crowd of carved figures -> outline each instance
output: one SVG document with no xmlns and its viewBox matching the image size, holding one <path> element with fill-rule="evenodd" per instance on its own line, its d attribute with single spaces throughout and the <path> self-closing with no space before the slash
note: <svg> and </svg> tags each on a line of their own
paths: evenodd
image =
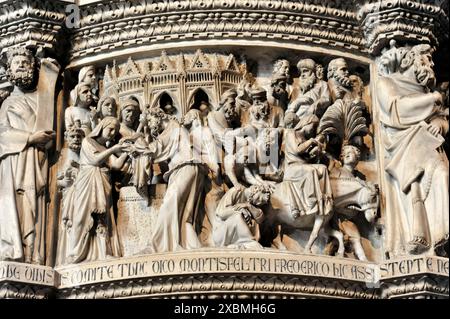
<svg viewBox="0 0 450 319">
<path fill-rule="evenodd" d="M 121 247 L 114 208 L 115 194 L 123 187 L 134 187 L 143 198 L 148 197 L 151 183 L 167 183 L 167 188 L 153 229 L 148 229 L 152 242 L 144 253 L 159 253 L 210 247 L 242 249 L 285 248 L 282 238 L 293 229 L 307 231 L 309 238 L 303 248 L 309 254 L 321 231 L 333 240 L 323 252 L 342 257 L 348 246 L 359 260 L 368 260 L 361 242 L 360 226 L 363 221 L 373 227 L 379 217 L 380 196 L 377 181 L 368 181 L 357 168 L 372 119 L 363 95 L 365 85 L 360 77 L 351 74 L 345 59 L 337 58 L 324 65 L 306 57 L 293 66 L 286 60 L 277 60 L 274 65 L 269 87 L 263 88 L 254 76 L 245 70 L 240 84 L 223 92 L 217 106 L 205 100 L 179 118 L 174 116 L 173 106 L 144 105 L 134 97 L 121 98 L 101 93 L 96 68 L 88 66 L 79 70 L 78 83 L 70 93 L 70 106 L 65 109 L 64 119 L 66 151 L 59 161 L 58 186 L 62 195 L 57 246 L 57 264 L 62 265 L 121 257 Z M 432 90 L 434 86 L 430 46 L 418 46 L 398 49 L 394 45 L 384 52 L 379 62 L 380 76 L 375 94 L 380 101 L 382 132 L 387 161 L 385 170 L 392 182 L 387 185 L 400 196 L 398 202 L 411 205 L 384 220 L 390 240 L 387 246 L 408 245 L 411 253 L 429 252 L 445 256 L 448 243 L 448 193 L 448 160 L 441 148 L 448 130 L 448 108 L 444 104 L 443 94 Z M 16 88 L 2 103 L 0 121 L 1 208 L 8 207 L 0 212 L 0 259 L 42 263 L 45 220 L 39 220 L 45 209 L 43 187 L 47 184 L 46 155 L 55 134 L 50 130 L 34 130 L 40 91 L 31 90 L 39 80 L 34 65 L 38 60 L 27 50 L 13 50 L 10 55 L 7 75 Z M 293 82 L 292 71 L 296 67 L 299 80 Z M 53 62 L 41 58 L 40 64 Z"/>
</svg>

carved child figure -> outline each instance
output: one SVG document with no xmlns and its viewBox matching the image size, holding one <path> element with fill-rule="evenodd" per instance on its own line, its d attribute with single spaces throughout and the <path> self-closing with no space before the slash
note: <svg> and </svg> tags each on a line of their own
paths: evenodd
<svg viewBox="0 0 450 319">
<path fill-rule="evenodd" d="M 333 190 L 333 194 L 335 197 L 335 213 L 334 217 L 337 221 L 338 227 L 345 237 L 344 238 L 350 242 L 356 256 L 359 260 L 368 261 L 361 242 L 361 236 L 358 227 L 352 219 L 361 213 L 365 213 L 365 218 L 370 224 L 376 220 L 378 207 L 378 192 L 375 186 L 366 182 L 360 177 L 362 174 L 355 170 L 360 158 L 360 150 L 356 147 L 351 145 L 347 145 L 342 148 L 341 159 L 342 167 L 339 168 L 335 167 L 330 174 L 330 179 Z M 354 205 L 347 205 L 349 200 L 353 201 Z"/>
</svg>

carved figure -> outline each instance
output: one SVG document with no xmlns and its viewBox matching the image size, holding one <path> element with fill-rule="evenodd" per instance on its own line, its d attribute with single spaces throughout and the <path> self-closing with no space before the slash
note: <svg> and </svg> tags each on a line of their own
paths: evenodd
<svg viewBox="0 0 450 319">
<path fill-rule="evenodd" d="M 64 198 L 62 210 L 62 229 L 60 235 L 58 251 L 58 264 L 73 264 L 87 261 L 104 260 L 109 257 L 120 257 L 121 255 L 111 196 L 112 186 L 109 169 L 120 170 L 128 157 L 126 151 L 128 146 L 124 144 L 118 144 L 108 148 L 109 143 L 113 142 L 119 131 L 120 123 L 116 118 L 107 117 L 83 140 L 80 157 L 80 169 L 73 185 L 69 190 Z"/>
<path fill-rule="evenodd" d="M 443 136 L 448 132 L 448 120 L 442 105 L 442 95 L 438 92 L 432 92 L 430 88 L 435 84 L 435 74 L 433 70 L 432 51 L 430 45 L 417 45 L 404 51 L 397 62 L 398 68 L 391 74 L 380 78 L 376 84 L 376 92 L 381 112 L 380 117 L 382 124 L 382 141 L 386 158 L 384 168 L 387 174 L 387 189 L 384 190 L 388 197 L 386 221 L 386 247 L 388 252 L 394 256 L 406 253 L 418 254 L 433 251 L 440 256 L 446 253 L 442 249 L 448 242 L 449 233 L 448 160 L 441 148 L 444 141 Z"/>
<path fill-rule="evenodd" d="M 261 208 L 268 204 L 270 200 L 270 193 L 265 187 L 255 185 L 248 188 L 242 188 L 238 187 L 232 188 L 223 196 L 217 208 L 216 213 L 218 220 L 214 229 L 213 236 L 214 242 L 217 247 L 237 248 L 258 249 L 263 248 L 258 242 L 260 238 L 259 224 L 264 220 L 264 213 Z"/>
<path fill-rule="evenodd" d="M 347 62 L 342 58 L 332 60 L 329 64 L 328 69 L 328 83 L 331 96 L 333 102 L 340 99 L 344 99 L 344 97 L 352 91 L 352 85 L 348 68 Z"/>
<path fill-rule="evenodd" d="M 136 130 L 138 129 L 139 122 L 140 110 L 139 103 L 134 99 L 127 99 L 120 104 L 119 117 L 120 123 L 120 135 L 122 138 L 126 137 L 130 137 L 136 134 Z"/>
<path fill-rule="evenodd" d="M 100 100 L 98 104 L 96 112 L 100 120 L 104 118 L 109 116 L 112 117 L 117 117 L 117 103 L 116 101 L 113 97 L 105 96 L 100 99 Z"/>
<path fill-rule="evenodd" d="M 160 211 L 165 212 L 158 215 L 151 241 L 151 252 L 163 252 L 197 248 L 201 247 L 197 233 L 199 211 L 204 198 L 204 182 L 209 170 L 205 165 L 195 159 L 192 153 L 189 132 L 158 108 L 151 110 L 147 118 L 149 127 L 154 140 L 149 146 L 151 159 L 157 164 L 168 160 L 169 170 L 164 176 L 168 183 L 168 187 Z"/>
<path fill-rule="evenodd" d="M 365 219 L 371 224 L 376 221 L 379 203 L 378 188 L 373 184 L 366 182 L 358 176 L 358 172 L 355 170 L 360 158 L 360 152 L 357 147 L 350 145 L 343 146 L 341 157 L 342 167 L 333 169 L 330 174 L 330 180 L 334 198 L 334 217 L 340 230 L 350 242 L 357 258 L 360 260 L 368 261 L 361 243 L 361 236 L 357 226 L 353 220 L 358 214 L 364 214 Z"/>
<path fill-rule="evenodd" d="M 304 59 L 299 61 L 297 67 L 300 73 L 299 80 L 299 85 L 300 93 L 296 100 L 293 101 L 289 106 L 288 111 L 291 112 L 296 113 L 299 118 L 307 115 L 314 114 L 320 118 L 331 103 L 331 98 L 327 83 L 323 79 L 323 67 L 311 59 Z"/>
<path fill-rule="evenodd" d="M 47 222 L 45 197 L 48 175 L 47 149 L 51 148 L 51 143 L 55 137 L 55 133 L 50 129 L 53 125 L 53 101 L 56 79 L 59 72 L 59 67 L 54 60 L 46 59 L 41 59 L 39 76 L 36 70 L 36 60 L 31 51 L 27 49 L 20 48 L 8 51 L 7 74 L 9 81 L 14 85 L 14 89 L 10 96 L 5 99 L 0 110 L 0 174 L 1 178 L 0 189 L 0 259 L 42 264 L 46 263 L 46 230 Z M 44 85 L 41 81 L 47 81 Z"/>
<path fill-rule="evenodd" d="M 90 107 L 94 101 L 92 92 L 90 84 L 84 83 L 82 82 L 75 87 L 74 92 L 74 105 L 69 107 L 65 111 L 65 126 L 66 130 L 70 130 L 74 126 L 76 122 L 81 122 L 81 128 L 85 132 L 85 136 L 89 135 L 95 125 L 95 121 L 94 114 L 91 112 Z"/>
<path fill-rule="evenodd" d="M 68 147 L 67 151 L 62 168 L 59 172 L 57 178 L 58 179 L 57 184 L 63 191 L 72 186 L 75 179 L 78 173 L 79 169 L 80 151 L 81 151 L 82 141 L 85 137 L 84 132 L 81 128 L 78 121 L 71 129 L 65 132 L 65 136 L 67 143 Z"/>
<path fill-rule="evenodd" d="M 320 142 L 315 136 L 319 120 L 314 114 L 303 118 L 294 129 L 287 129 L 284 133 L 284 148 L 285 158 L 284 179 L 282 183 L 277 185 L 271 200 L 274 210 L 270 213 L 268 225 L 284 224 L 299 229 L 313 229 L 304 250 L 309 253 L 320 231 L 324 226 L 342 242 L 342 235 L 335 232 L 328 227 L 328 222 L 332 215 L 332 208 L 333 204 L 332 193 L 327 167 L 321 164 L 316 164 L 323 147 Z M 343 254 L 343 244 L 339 253 Z"/>
</svg>

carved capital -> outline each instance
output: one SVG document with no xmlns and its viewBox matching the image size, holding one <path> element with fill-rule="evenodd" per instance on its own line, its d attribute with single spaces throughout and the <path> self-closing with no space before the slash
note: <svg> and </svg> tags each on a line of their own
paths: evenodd
<svg viewBox="0 0 450 319">
<path fill-rule="evenodd" d="M 369 1 L 365 0 L 360 7 L 358 14 L 364 36 L 369 53 L 375 56 L 379 55 L 382 49 L 387 46 L 390 40 L 396 40 L 400 42 L 422 43 L 426 43 L 436 46 L 448 40 L 448 29 L 449 25 L 448 12 L 448 0 L 434 0 L 422 1 L 400 0 Z"/>
</svg>

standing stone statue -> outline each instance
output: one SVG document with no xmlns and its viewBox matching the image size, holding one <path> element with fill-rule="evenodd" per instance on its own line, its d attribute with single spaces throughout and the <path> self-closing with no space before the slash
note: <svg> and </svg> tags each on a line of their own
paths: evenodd
<svg viewBox="0 0 450 319">
<path fill-rule="evenodd" d="M 329 63 L 328 70 L 328 83 L 331 96 L 333 102 L 340 99 L 344 99 L 346 95 L 351 93 L 352 89 L 352 83 L 351 81 L 347 63 L 343 58 L 338 58 L 333 60 Z"/>
<path fill-rule="evenodd" d="M 46 202 L 45 198 L 48 179 L 48 164 L 46 150 L 50 147 L 50 143 L 55 137 L 55 133 L 51 130 L 53 126 L 54 102 L 54 95 L 56 78 L 59 72 L 59 67 L 51 59 L 41 59 L 39 77 L 36 71 L 37 62 L 31 51 L 23 48 L 8 51 L 8 79 L 14 86 L 14 91 L 5 100 L 0 110 L 0 250 L 0 260 L 22 261 L 27 263 L 44 264 L 46 255 L 45 247 L 46 225 Z"/>
<path fill-rule="evenodd" d="M 117 258 L 121 255 L 114 214 L 112 206 L 112 186 L 110 174 L 110 169 L 120 170 L 129 156 L 124 152 L 128 146 L 124 144 L 118 144 L 108 148 L 109 143 L 113 142 L 119 131 L 119 121 L 112 117 L 105 117 L 90 135 L 83 140 L 80 158 L 80 170 L 73 185 L 65 195 L 62 210 L 62 230 L 59 237 L 57 264 L 72 264 L 87 261 L 105 260 L 108 256 Z"/>
<path fill-rule="evenodd" d="M 150 251 L 155 252 L 165 252 L 197 248 L 201 247 L 198 235 L 199 214 L 204 200 L 204 186 L 208 171 L 207 166 L 196 159 L 193 155 L 189 132 L 176 121 L 172 119 L 159 108 L 150 110 L 147 116 L 149 129 L 154 140 L 148 147 L 148 153 L 154 163 L 168 162 L 169 170 L 163 177 L 168 183 L 167 190 L 152 235 Z"/>
<path fill-rule="evenodd" d="M 261 207 L 268 204 L 270 200 L 270 191 L 266 188 L 258 185 L 254 185 L 249 188 L 235 187 L 230 189 L 222 198 L 217 208 L 216 213 L 218 219 L 213 234 L 214 243 L 218 247 L 255 249 L 260 249 L 263 247 L 258 243 L 260 236 L 259 225 L 264 219 L 264 213 Z"/>
<path fill-rule="evenodd" d="M 297 66 L 300 73 L 299 83 L 300 95 L 289 106 L 288 111 L 291 112 L 296 113 L 298 117 L 302 117 L 306 115 L 315 114 L 320 118 L 331 103 L 331 99 L 330 92 L 328 88 L 327 82 L 323 81 L 323 67 L 311 59 L 304 59 L 299 61 Z"/>
<path fill-rule="evenodd" d="M 379 104 L 382 138 L 385 155 L 385 167 L 387 182 L 384 192 L 387 196 L 386 233 L 386 249 L 393 256 L 407 253 L 418 254 L 433 251 L 439 255 L 445 254 L 443 247 L 448 243 L 449 233 L 449 199 L 448 160 L 441 147 L 445 141 L 443 137 L 448 131 L 448 120 L 442 105 L 442 94 L 431 90 L 436 80 L 433 69 L 432 48 L 428 45 L 417 45 L 407 50 L 403 50 L 398 62 L 398 69 L 386 76 L 380 77 L 376 84 L 376 93 Z"/>
</svg>

